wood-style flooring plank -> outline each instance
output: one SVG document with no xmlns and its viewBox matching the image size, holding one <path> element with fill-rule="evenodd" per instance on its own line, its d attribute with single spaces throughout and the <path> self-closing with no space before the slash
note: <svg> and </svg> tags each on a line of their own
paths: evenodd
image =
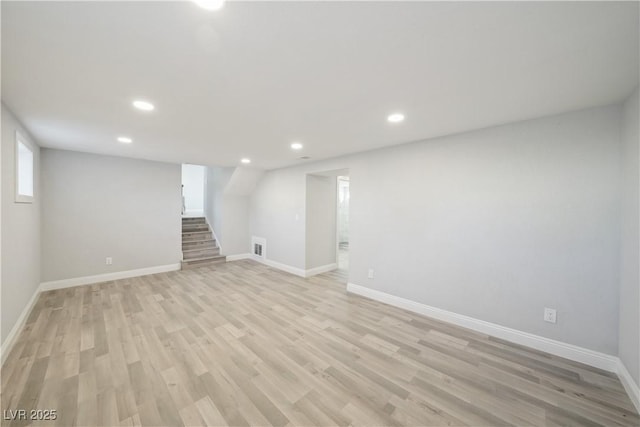
<svg viewBox="0 0 640 427">
<path fill-rule="evenodd" d="M 56 421 L 3 419 L 2 426 L 44 425 L 85 426 L 194 426 L 209 425 L 338 426 L 533 425 L 640 426 L 640 417 L 614 374 L 346 293 L 346 272 L 339 270 L 304 279 L 246 260 L 183 271 L 172 272 L 46 292 L 39 297 L 2 369 L 1 407 L 3 411 L 57 409 Z"/>
</svg>

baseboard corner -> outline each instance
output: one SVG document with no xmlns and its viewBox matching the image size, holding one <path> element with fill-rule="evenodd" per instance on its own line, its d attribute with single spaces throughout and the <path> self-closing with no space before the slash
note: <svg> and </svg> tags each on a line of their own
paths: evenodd
<svg viewBox="0 0 640 427">
<path fill-rule="evenodd" d="M 249 253 L 243 253 L 239 254 L 227 255 L 226 258 L 227 262 L 237 261 L 240 260 L 249 259 L 251 258 L 251 254 Z"/>
<path fill-rule="evenodd" d="M 18 336 L 22 330 L 32 310 L 36 303 L 41 292 L 40 285 L 34 292 L 29 300 L 4 341 L 0 347 L 0 366 L 3 365 L 14 346 Z"/>
<path fill-rule="evenodd" d="M 253 255 L 251 259 L 273 268 L 293 274 L 300 277 L 306 277 L 306 271 L 302 269 L 285 264 L 268 259 L 260 257 Z"/>
<path fill-rule="evenodd" d="M 635 382 L 631 375 L 622 361 L 618 357 L 617 369 L 617 373 L 620 380 L 624 388 L 629 396 L 637 411 L 640 413 L 640 389 L 639 385 Z"/>
<path fill-rule="evenodd" d="M 309 277 L 320 274 L 337 269 L 338 267 L 337 263 L 332 263 L 325 265 L 321 266 L 310 269 L 305 270 L 305 276 L 303 277 Z"/>
</svg>

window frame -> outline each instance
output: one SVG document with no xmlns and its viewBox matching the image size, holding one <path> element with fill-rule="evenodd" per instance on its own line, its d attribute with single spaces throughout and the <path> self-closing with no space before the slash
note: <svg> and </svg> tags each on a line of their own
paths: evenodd
<svg viewBox="0 0 640 427">
<path fill-rule="evenodd" d="M 15 180 L 15 203 L 33 203 L 35 195 L 35 153 L 33 144 L 27 139 L 17 130 L 15 133 L 15 172 L 14 176 Z M 31 166 L 32 182 L 31 195 L 20 194 L 20 147 L 21 143 L 31 154 Z"/>
</svg>

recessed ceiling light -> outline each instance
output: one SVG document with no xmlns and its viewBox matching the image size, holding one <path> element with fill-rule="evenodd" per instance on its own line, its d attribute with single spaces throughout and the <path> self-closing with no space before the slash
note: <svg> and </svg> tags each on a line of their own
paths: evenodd
<svg viewBox="0 0 640 427">
<path fill-rule="evenodd" d="M 122 137 L 118 137 L 117 140 L 122 143 L 129 144 L 133 142 L 132 138 L 128 137 L 120 136 Z"/>
<path fill-rule="evenodd" d="M 241 161 L 241 163 L 246 164 L 252 163 L 250 162 L 252 161 L 248 158 L 242 158 Z"/>
<path fill-rule="evenodd" d="M 136 100 L 134 101 L 133 102 L 133 106 L 138 109 L 140 110 L 147 111 L 151 111 L 155 109 L 154 105 L 147 101 L 141 100 Z"/>
<path fill-rule="evenodd" d="M 298 142 L 295 142 L 291 144 L 291 149 L 295 150 L 299 150 L 303 148 L 303 146 L 302 144 Z"/>
<path fill-rule="evenodd" d="M 390 114 L 387 118 L 388 122 L 393 123 L 399 123 L 403 121 L 404 121 L 405 117 L 403 114 L 399 113 L 393 113 L 395 114 Z"/>
<path fill-rule="evenodd" d="M 204 9 L 211 11 L 219 10 L 220 9 L 224 6 L 225 0 L 193 0 L 197 5 Z"/>
</svg>

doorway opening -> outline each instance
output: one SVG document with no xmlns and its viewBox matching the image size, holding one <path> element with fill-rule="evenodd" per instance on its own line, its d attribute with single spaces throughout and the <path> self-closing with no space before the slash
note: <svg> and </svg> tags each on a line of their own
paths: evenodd
<svg viewBox="0 0 640 427">
<path fill-rule="evenodd" d="M 336 223 L 337 235 L 337 260 L 338 270 L 346 276 L 349 269 L 349 203 L 350 199 L 349 186 L 349 176 L 342 175 L 337 177 L 337 219 Z"/>
<path fill-rule="evenodd" d="M 349 169 L 340 169 L 310 173 L 306 174 L 305 239 L 305 269 L 307 275 L 324 274 L 342 283 L 347 283 L 349 264 L 348 260 L 349 238 L 349 204 L 350 200 L 349 187 Z"/>
</svg>

